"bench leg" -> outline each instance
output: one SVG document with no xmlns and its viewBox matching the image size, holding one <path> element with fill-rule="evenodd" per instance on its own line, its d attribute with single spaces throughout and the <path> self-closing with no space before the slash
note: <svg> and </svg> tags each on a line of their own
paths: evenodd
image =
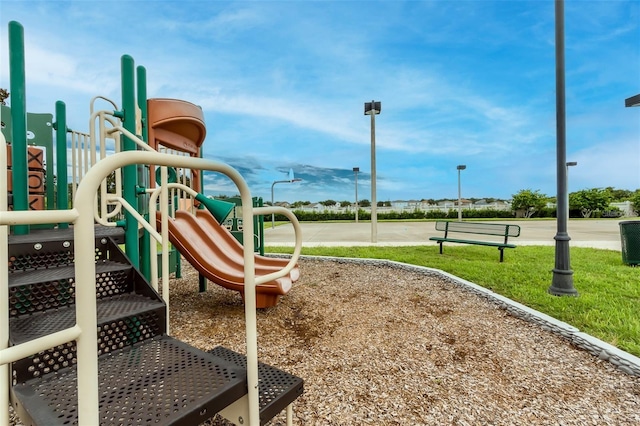
<svg viewBox="0 0 640 426">
<path fill-rule="evenodd" d="M 441 242 L 439 242 L 439 253 L 442 254 L 443 254 L 443 243 Z"/>
<path fill-rule="evenodd" d="M 504 262 L 503 261 L 504 248 L 500 248 L 502 247 L 498 248 L 500 252 L 500 262 Z"/>
</svg>

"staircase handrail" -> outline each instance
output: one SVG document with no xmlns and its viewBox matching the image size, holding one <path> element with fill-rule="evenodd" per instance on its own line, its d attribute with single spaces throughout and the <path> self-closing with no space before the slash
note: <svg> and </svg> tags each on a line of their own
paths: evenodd
<svg viewBox="0 0 640 426">
<path fill-rule="evenodd" d="M 248 185 L 238 171 L 223 163 L 207 159 L 188 157 L 145 151 L 128 151 L 114 154 L 96 163 L 85 176 L 78 188 L 73 208 L 68 210 L 28 211 L 6 211 L 6 183 L 0 184 L 0 216 L 0 263 L 8 265 L 8 225 L 35 223 L 50 223 L 53 217 L 60 217 L 56 221 L 74 223 L 74 263 L 76 282 L 84 284 L 76 287 L 76 325 L 62 332 L 65 338 L 79 332 L 77 339 L 78 373 L 78 424 L 99 424 L 98 358 L 97 345 L 95 239 L 93 200 L 100 184 L 112 171 L 129 165 L 142 164 L 188 168 L 213 171 L 224 174 L 232 180 L 239 190 L 242 202 L 243 234 L 244 239 L 245 321 L 249 418 L 249 425 L 259 424 L 259 398 L 258 375 L 255 262 L 253 232 L 253 204 Z M 4 268 L 0 280 L 0 308 L 6 315 L 0 327 L 0 377 L 3 381 L 1 397 L 6 399 L 0 402 L 1 415 L 8 417 L 8 389 L 9 384 L 8 357 L 12 352 L 7 353 L 8 337 L 8 272 Z M 51 348 L 51 340 L 37 340 L 40 350 Z M 0 168 L 6 165 L 6 150 L 0 150 Z M 297 247 L 291 262 L 297 261 L 301 247 Z M 11 349 L 16 352 L 22 349 Z"/>
</svg>

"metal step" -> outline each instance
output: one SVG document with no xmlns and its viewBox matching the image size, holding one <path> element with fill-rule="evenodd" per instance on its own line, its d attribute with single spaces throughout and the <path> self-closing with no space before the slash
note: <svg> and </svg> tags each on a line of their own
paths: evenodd
<svg viewBox="0 0 640 426">
<path fill-rule="evenodd" d="M 52 281 L 67 280 L 74 277 L 75 272 L 73 264 L 66 266 L 61 266 L 44 269 L 40 269 L 11 273 L 9 281 L 9 288 L 17 286 L 29 285 Z M 131 269 L 131 265 L 115 262 L 106 261 L 101 263 L 96 263 L 96 274 L 103 274 L 121 271 L 127 271 Z"/>
<path fill-rule="evenodd" d="M 71 327 L 75 324 L 75 304 L 66 307 L 45 311 L 10 319 L 10 343 L 15 345 Z M 99 326 L 120 319 L 140 315 L 150 311 L 159 309 L 163 311 L 165 307 L 164 303 L 138 294 L 120 294 L 111 298 L 97 300 L 97 317 Z"/>
<path fill-rule="evenodd" d="M 99 375 L 100 426 L 118 425 L 151 424 L 157 425 L 200 424 L 246 394 L 246 373 L 238 365 L 209 353 L 198 350 L 184 343 L 167 336 L 161 336 L 98 358 Z M 24 424 L 45 425 L 77 425 L 77 379 L 76 368 L 74 367 L 42 379 L 36 379 L 13 387 L 14 405 Z"/>
<path fill-rule="evenodd" d="M 118 350 L 165 333 L 166 306 L 163 302 L 138 294 L 130 293 L 97 300 L 98 338 L 98 354 L 100 355 Z M 15 345 L 71 327 L 75 324 L 75 304 L 64 307 L 45 311 L 10 319 L 10 344 Z M 75 341 L 40 352 L 40 353 L 14 362 L 12 383 L 16 384 L 57 372 L 75 364 L 77 358 Z"/>
<path fill-rule="evenodd" d="M 19 235 L 9 235 L 8 240 L 9 244 L 29 244 L 62 241 L 67 240 L 73 242 L 74 234 L 73 225 L 68 228 L 64 229 L 59 228 L 42 230 L 31 230 L 29 234 Z M 125 242 L 125 232 L 123 228 L 117 227 L 111 227 L 96 225 L 94 229 L 96 239 L 101 238 L 112 238 L 116 243 L 121 244 Z"/>
<path fill-rule="evenodd" d="M 284 410 L 302 394 L 304 390 L 304 383 L 302 379 L 272 366 L 258 362 L 259 392 L 260 421 L 261 425 L 265 424 L 278 414 Z M 218 346 L 209 352 L 216 356 L 226 360 L 246 370 L 246 356 L 221 346 Z"/>
</svg>

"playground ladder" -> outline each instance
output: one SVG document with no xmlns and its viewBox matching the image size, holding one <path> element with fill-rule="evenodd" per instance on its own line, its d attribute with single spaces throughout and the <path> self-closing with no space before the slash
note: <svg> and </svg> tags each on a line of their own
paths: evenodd
<svg viewBox="0 0 640 426">
<path fill-rule="evenodd" d="M 123 242 L 123 232 L 116 228 L 96 226 L 95 241 L 99 391 L 99 417 L 101 425 L 154 424 L 163 425 L 197 425 L 219 412 L 237 424 L 245 422 L 236 414 L 242 412 L 241 403 L 248 393 L 247 384 L 246 357 L 221 346 L 206 353 L 166 335 L 166 304 L 117 246 Z M 10 345 L 16 345 L 72 326 L 75 322 L 75 288 L 84 284 L 74 276 L 74 242 L 72 229 L 54 229 L 9 236 L 9 281 Z M 29 425 L 63 425 L 78 424 L 77 403 L 77 375 L 76 342 L 72 341 L 31 355 L 11 364 L 11 403 L 23 422 Z M 292 403 L 303 391 L 303 380 L 271 366 L 260 363 L 258 368 L 259 388 L 260 424 L 264 424 Z"/>
</svg>

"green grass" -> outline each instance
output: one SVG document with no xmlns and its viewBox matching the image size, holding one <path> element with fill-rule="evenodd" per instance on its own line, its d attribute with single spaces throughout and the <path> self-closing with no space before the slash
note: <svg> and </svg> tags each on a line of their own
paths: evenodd
<svg viewBox="0 0 640 426">
<path fill-rule="evenodd" d="M 439 269 L 480 285 L 506 297 L 572 325 L 585 332 L 640 357 L 640 269 L 623 265 L 620 253 L 616 251 L 585 248 L 571 248 L 571 266 L 574 272 L 574 285 L 580 297 L 558 297 L 547 294 L 547 290 L 551 284 L 555 255 L 555 247 L 537 246 L 520 246 L 514 250 L 506 250 L 504 263 L 498 261 L 499 254 L 496 249 L 472 246 L 446 246 L 443 255 L 439 255 L 437 245 L 410 247 L 303 247 L 302 254 L 310 255 L 386 259 Z M 293 249 L 285 247 L 266 247 L 268 253 L 291 253 Z"/>
</svg>

